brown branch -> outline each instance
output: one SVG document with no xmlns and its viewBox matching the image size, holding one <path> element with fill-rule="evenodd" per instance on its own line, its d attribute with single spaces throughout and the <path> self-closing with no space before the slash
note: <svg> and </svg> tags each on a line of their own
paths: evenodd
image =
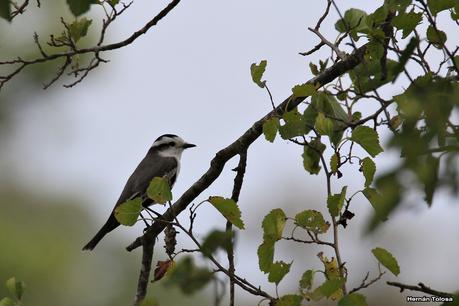
<svg viewBox="0 0 459 306">
<path fill-rule="evenodd" d="M 234 237 L 232 233 L 232 223 L 227 220 L 226 227 L 226 231 L 231 233 L 231 243 L 227 251 L 228 267 L 230 286 L 230 306 L 234 306 L 235 300 L 235 284 L 234 275 L 235 271 L 234 262 Z M 242 186 L 245 173 L 246 169 L 247 159 L 247 152 L 245 151 L 240 154 L 240 158 L 239 163 L 236 169 L 234 169 L 237 173 L 234 179 L 234 183 L 232 195 L 232 200 L 238 203 L 240 193 Z"/>
<path fill-rule="evenodd" d="M 312 32 L 318 36 L 321 40 L 322 43 L 330 47 L 337 55 L 341 60 L 344 60 L 346 56 L 346 54 L 342 51 L 334 44 L 327 40 L 317 29 L 309 28 L 307 29 Z"/>
<path fill-rule="evenodd" d="M 146 231 L 145 235 L 156 237 L 174 217 L 181 213 L 195 198 L 205 190 L 218 178 L 227 162 L 236 155 L 246 151 L 249 146 L 262 134 L 262 126 L 265 121 L 274 116 L 281 116 L 286 112 L 293 109 L 308 97 L 296 97 L 290 96 L 272 111 L 256 122 L 240 137 L 227 147 L 219 151 L 213 159 L 209 168 L 177 201 Z M 366 44 L 356 50 L 344 60 L 338 62 L 310 80 L 308 83 L 322 86 L 328 83 L 357 66 L 362 61 L 366 48 Z M 131 251 L 142 245 L 142 237 L 138 237 L 132 244 L 127 247 L 127 251 Z"/>
<path fill-rule="evenodd" d="M 360 290 L 368 287 L 376 282 L 382 278 L 382 276 L 387 272 L 385 271 L 381 271 L 381 269 L 380 265 L 378 265 L 379 271 L 378 275 L 374 278 L 369 281 L 367 281 L 369 277 L 370 273 L 368 271 L 366 275 L 359 286 L 353 289 L 348 293 L 351 294 Z"/>
<path fill-rule="evenodd" d="M 150 274 L 152 261 L 155 239 L 155 237 L 143 236 L 143 252 L 142 256 L 141 269 L 139 277 L 137 290 L 134 302 L 134 306 L 140 305 L 140 304 L 144 299 L 146 295 L 147 291 L 147 287 L 149 282 L 149 278 Z"/>
<path fill-rule="evenodd" d="M 15 9 L 15 10 L 11 12 L 10 16 L 11 20 L 17 16 L 17 15 L 22 14 L 24 13 L 26 8 L 28 5 L 30 0 L 26 0 L 20 5 L 18 5 L 13 2 L 11 2 L 11 3 Z M 38 2 L 38 7 L 40 6 Z"/>
<path fill-rule="evenodd" d="M 331 0 L 327 0 L 327 5 L 324 13 L 319 19 L 315 27 L 313 28 L 317 31 L 318 31 L 321 25 L 321 24 L 325 19 L 328 16 L 332 2 Z M 301 55 L 306 56 L 311 54 L 317 51 L 323 46 L 326 44 L 322 41 L 318 44 L 312 49 L 308 51 L 299 53 Z"/>
<path fill-rule="evenodd" d="M 400 288 L 400 292 L 402 292 L 406 289 L 407 290 L 422 292 L 436 296 L 440 297 L 451 298 L 449 297 L 454 297 L 454 294 L 435 290 L 427 286 L 420 282 L 417 286 L 404 284 L 397 282 L 393 282 L 387 281 L 389 282 L 385 282 L 390 286 L 392 286 Z"/>
<path fill-rule="evenodd" d="M 333 243 L 320 240 L 313 238 L 315 239 L 309 240 L 305 240 L 297 238 L 292 235 L 293 236 L 287 237 L 282 237 L 283 240 L 288 240 L 300 243 L 308 244 L 312 244 L 325 245 L 329 246 L 333 248 L 334 248 L 334 244 Z"/>
</svg>

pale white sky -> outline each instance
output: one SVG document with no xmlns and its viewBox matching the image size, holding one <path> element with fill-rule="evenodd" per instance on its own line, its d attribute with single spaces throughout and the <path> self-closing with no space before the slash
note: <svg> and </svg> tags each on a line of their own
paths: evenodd
<svg viewBox="0 0 459 306">
<path fill-rule="evenodd" d="M 199 0 L 183 2 L 157 26 L 130 46 L 106 55 L 111 60 L 74 89 L 65 89 L 56 84 L 52 90 L 13 95 L 13 103 L 34 99 L 16 112 L 12 140 L 2 153 L 1 167 L 15 173 L 16 180 L 39 190 L 43 188 L 59 193 L 72 192 L 91 201 L 96 225 L 88 225 L 88 237 L 104 222 L 128 177 L 156 137 L 165 133 L 174 133 L 199 146 L 183 154 L 181 174 L 174 189 L 175 199 L 206 170 L 215 152 L 232 142 L 271 108 L 265 92 L 252 83 L 249 68 L 251 63 L 268 59 L 266 78 L 277 104 L 289 95 L 293 86 L 312 77 L 307 65 L 320 57 L 305 58 L 297 54 L 317 45 L 318 40 L 306 28 L 315 24 L 324 7 L 321 1 L 211 1 Z M 377 245 L 392 250 L 399 260 L 402 272 L 398 281 L 410 283 L 424 281 L 433 287 L 447 291 L 455 289 L 453 271 L 459 270 L 459 263 L 450 260 L 459 256 L 459 250 L 451 244 L 459 240 L 458 205 L 450 205 L 456 201 L 443 194 L 438 197 L 430 210 L 422 202 L 416 203 L 417 209 L 399 213 L 384 225 L 374 236 L 362 238 L 362 228 L 371 211 L 370 205 L 361 197 L 352 205 L 357 214 L 348 230 L 343 231 L 342 254 L 350 272 L 351 284 L 358 285 L 367 270 L 375 271 L 376 264 L 369 251 Z M 244 254 L 238 261 L 238 270 L 256 282 L 267 279 L 262 274 L 252 272 L 257 264 L 256 248 L 261 241 L 260 228 L 262 217 L 275 207 L 283 207 L 291 216 L 303 209 L 314 208 L 326 213 L 325 198 L 325 180 L 323 176 L 311 176 L 301 169 L 301 149 L 278 138 L 273 145 L 259 138 L 249 151 L 247 175 L 240 202 L 248 233 L 240 235 L 238 251 Z M 162 1 L 151 3 L 136 2 L 113 26 L 109 34 L 110 41 L 120 40 L 139 28 L 168 2 Z M 294 265 L 313 266 L 320 267 L 314 255 L 322 249 L 306 247 L 303 258 L 292 256 L 293 251 L 301 251 L 298 247 L 282 243 L 282 250 L 276 254 L 277 259 L 289 260 L 296 258 Z M 233 176 L 230 170 L 237 161 L 232 161 L 225 169 L 225 173 L 200 199 L 213 195 L 230 196 Z M 212 208 L 203 208 L 198 219 L 200 232 L 221 226 L 223 220 Z M 352 192 L 362 187 L 363 180 L 356 168 L 333 186 L 336 193 L 343 184 L 349 184 Z M 140 227 L 108 236 L 109 243 L 124 245 L 141 232 Z M 337 1 L 343 12 L 350 6 L 366 10 L 376 7 L 382 1 Z M 334 10 L 322 26 L 323 34 L 333 39 L 336 14 Z M 380 155 L 376 161 L 388 169 L 397 162 L 397 154 L 389 152 Z M 291 277 L 291 288 L 281 284 L 281 291 L 294 291 L 299 274 Z M 451 41 L 457 41 L 459 34 L 449 33 Z M 396 94 L 397 90 L 389 89 L 385 94 Z M 381 281 L 376 288 L 382 290 L 385 286 Z M 394 289 L 386 289 L 394 295 L 399 293 Z M 22 29 L 30 35 L 33 30 Z"/>
</svg>

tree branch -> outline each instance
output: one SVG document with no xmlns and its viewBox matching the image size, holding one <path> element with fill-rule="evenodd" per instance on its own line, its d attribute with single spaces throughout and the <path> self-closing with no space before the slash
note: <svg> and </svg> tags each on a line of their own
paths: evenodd
<svg viewBox="0 0 459 306">
<path fill-rule="evenodd" d="M 75 47 L 67 51 L 44 55 L 41 51 L 41 56 L 30 60 L 26 60 L 19 57 L 15 59 L 6 61 L 0 61 L 0 65 L 19 65 L 13 71 L 6 75 L 0 76 L 0 90 L 6 82 L 10 80 L 20 72 L 27 66 L 52 61 L 61 58 L 71 58 L 76 55 L 80 55 L 90 53 L 94 53 L 96 58 L 100 60 L 99 53 L 104 51 L 108 51 L 121 48 L 130 44 L 136 40 L 139 37 L 144 34 L 166 16 L 179 4 L 181 0 L 173 0 L 161 11 L 140 29 L 127 38 L 119 42 L 105 45 L 100 44 L 104 37 L 107 24 L 104 23 L 104 25 L 99 42 L 96 46 L 88 48 L 79 49 Z M 68 86 L 69 87 L 73 86 L 83 79 L 86 75 L 84 76 Z M 91 66 L 90 64 L 88 71 L 96 67 Z M 121 12 L 125 10 L 130 5 L 127 5 Z"/>
<path fill-rule="evenodd" d="M 393 282 L 387 281 L 389 282 L 385 282 L 390 286 L 392 286 L 400 288 L 400 292 L 403 292 L 405 289 L 415 291 L 422 292 L 440 297 L 445 297 L 445 298 L 449 297 L 453 297 L 455 296 L 451 293 L 444 292 L 432 289 L 432 288 L 426 286 L 422 283 L 420 281 L 417 286 L 404 284 L 397 282 Z"/>
<path fill-rule="evenodd" d="M 228 263 L 228 267 L 230 286 L 230 301 L 229 306 L 235 306 L 235 282 L 234 275 L 235 271 L 234 262 L 234 237 L 232 234 L 232 223 L 227 220 L 226 227 L 226 231 L 231 233 L 231 243 L 228 249 L 227 255 Z M 240 154 L 239 165 L 234 169 L 237 173 L 234 179 L 234 183 L 232 195 L 232 200 L 238 203 L 240 193 L 242 186 L 245 173 L 246 169 L 247 159 L 247 152 L 245 151 Z"/>
<path fill-rule="evenodd" d="M 155 238 L 146 235 L 142 237 L 143 243 L 143 252 L 142 256 L 141 269 L 139 277 L 137 290 L 134 302 L 134 306 L 140 305 L 140 304 L 144 299 L 146 295 L 147 291 L 147 287 L 149 282 L 149 279 L 151 268 L 153 254 L 155 242 Z"/>
<path fill-rule="evenodd" d="M 246 151 L 251 144 L 262 134 L 262 126 L 265 121 L 274 116 L 281 116 L 286 112 L 292 110 L 308 97 L 295 97 L 291 96 L 286 99 L 277 107 L 252 125 L 244 134 L 231 144 L 218 152 L 211 162 L 209 169 L 198 180 L 156 221 L 152 225 L 144 234 L 149 236 L 156 237 L 162 232 L 166 225 L 185 209 L 191 202 L 205 190 L 218 178 L 227 162 L 236 155 Z M 312 79 L 308 81 L 308 83 L 322 86 L 334 80 L 338 77 L 352 69 L 362 62 L 366 47 L 365 45 L 357 49 L 343 60 L 338 62 L 321 73 Z M 142 237 L 139 237 L 130 245 L 126 249 L 131 251 L 142 245 Z"/>
</svg>

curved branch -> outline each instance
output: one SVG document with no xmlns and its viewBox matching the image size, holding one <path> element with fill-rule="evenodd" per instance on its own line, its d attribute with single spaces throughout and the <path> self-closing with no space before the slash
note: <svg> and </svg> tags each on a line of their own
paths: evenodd
<svg viewBox="0 0 459 306">
<path fill-rule="evenodd" d="M 286 99 L 277 107 L 252 125 L 244 134 L 231 144 L 218 152 L 211 162 L 209 169 L 198 180 L 156 221 L 152 225 L 144 234 L 145 235 L 156 237 L 164 230 L 165 226 L 184 210 L 185 210 L 190 203 L 213 183 L 218 178 L 227 162 L 236 155 L 246 151 L 249 147 L 262 133 L 262 127 L 264 122 L 268 119 L 274 116 L 281 116 L 286 112 L 296 107 L 308 97 L 295 97 L 291 96 Z M 313 84 L 319 87 L 328 83 L 357 66 L 362 61 L 366 48 L 366 44 L 356 50 L 345 58 L 327 69 L 320 74 L 308 81 L 308 83 Z M 126 249 L 131 251 L 142 245 L 142 237 L 139 237 L 130 245 Z"/>
</svg>

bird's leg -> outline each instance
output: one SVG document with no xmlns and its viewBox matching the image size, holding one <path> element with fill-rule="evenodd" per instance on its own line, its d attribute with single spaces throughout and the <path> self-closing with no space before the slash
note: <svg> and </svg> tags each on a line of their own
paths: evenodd
<svg viewBox="0 0 459 306">
<path fill-rule="evenodd" d="M 140 211 L 140 216 L 143 222 L 145 223 L 147 229 L 149 226 L 150 226 L 146 220 L 146 219 L 142 214 Z"/>
<path fill-rule="evenodd" d="M 146 212 L 149 213 L 152 218 L 154 219 L 154 218 L 151 214 L 151 213 L 155 215 L 157 216 L 155 217 L 159 217 L 162 215 L 153 210 L 148 207 L 144 207 L 144 210 L 148 211 Z"/>
</svg>

